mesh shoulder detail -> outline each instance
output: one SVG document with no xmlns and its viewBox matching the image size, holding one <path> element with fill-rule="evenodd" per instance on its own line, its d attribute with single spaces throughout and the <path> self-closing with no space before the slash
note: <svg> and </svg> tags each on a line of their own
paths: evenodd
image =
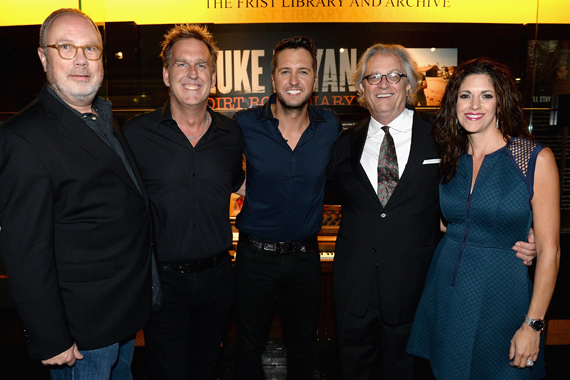
<svg viewBox="0 0 570 380">
<path fill-rule="evenodd" d="M 535 141 L 520 137 L 513 137 L 507 147 L 508 153 L 525 178 L 534 173 L 534 166 L 538 153 L 542 150 L 543 146 Z"/>
</svg>

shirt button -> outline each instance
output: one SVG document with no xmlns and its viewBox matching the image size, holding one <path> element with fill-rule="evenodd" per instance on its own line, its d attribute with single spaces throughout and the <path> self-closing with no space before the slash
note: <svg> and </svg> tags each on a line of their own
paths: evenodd
<svg viewBox="0 0 570 380">
<path fill-rule="evenodd" d="M 383 212 L 380 216 L 382 217 L 380 218 L 385 218 L 386 216 L 385 212 L 384 214 Z"/>
<path fill-rule="evenodd" d="M 96 120 L 96 117 L 92 117 L 92 120 Z"/>
</svg>

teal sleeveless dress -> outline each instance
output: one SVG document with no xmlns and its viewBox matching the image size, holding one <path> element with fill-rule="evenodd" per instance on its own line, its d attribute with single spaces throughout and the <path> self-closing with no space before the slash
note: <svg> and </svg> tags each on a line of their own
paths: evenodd
<svg viewBox="0 0 570 380">
<path fill-rule="evenodd" d="M 533 182 L 536 159 L 543 146 L 526 138 L 511 138 L 507 145 L 484 158 L 471 194 L 472 170 L 472 157 L 466 153 L 461 157 L 457 173 L 450 183 L 440 186 L 440 203 L 443 216 L 448 222 L 447 230 L 434 255 L 428 274 L 424 291 L 417 310 L 407 349 L 408 353 L 430 360 L 432 370 L 438 380 L 451 379 L 455 380 L 468 379 L 478 380 L 497 379 L 540 379 L 545 376 L 543 344 L 534 366 L 521 369 L 510 366 L 508 358 L 511 339 L 522 323 L 530 303 L 532 287 L 527 268 L 511 249 L 516 241 L 526 241 L 532 224 L 532 211 L 530 201 L 533 196 Z"/>
</svg>

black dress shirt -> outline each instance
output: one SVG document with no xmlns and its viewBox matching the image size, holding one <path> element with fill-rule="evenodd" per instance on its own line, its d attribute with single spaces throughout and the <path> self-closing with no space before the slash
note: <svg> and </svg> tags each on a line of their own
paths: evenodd
<svg viewBox="0 0 570 380">
<path fill-rule="evenodd" d="M 333 145 L 343 128 L 337 113 L 309 104 L 308 106 L 309 124 L 293 151 L 278 130 L 279 121 L 272 114 L 270 105 L 277 101 L 274 93 L 265 105 L 236 113 L 235 118 L 242 130 L 245 141 L 244 151 L 247 164 L 247 185 L 244 205 L 236 220 L 236 226 L 242 231 L 270 241 L 294 241 L 304 239 L 318 232 L 322 226 L 325 173 Z"/>
<path fill-rule="evenodd" d="M 126 122 L 123 132 L 134 154 L 152 205 L 156 234 L 156 251 L 160 262 L 185 262 L 210 258 L 230 248 L 232 244 L 232 234 L 229 216 L 230 199 L 231 193 L 237 191 L 244 181 L 244 172 L 242 168 L 243 136 L 235 121 L 207 108 L 213 122 L 194 148 L 172 118 L 169 101 L 165 106 L 154 111 L 134 118 Z"/>
</svg>

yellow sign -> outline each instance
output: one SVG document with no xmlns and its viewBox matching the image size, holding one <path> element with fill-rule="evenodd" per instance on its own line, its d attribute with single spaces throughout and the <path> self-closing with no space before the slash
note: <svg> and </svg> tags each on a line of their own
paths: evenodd
<svg viewBox="0 0 570 380">
<path fill-rule="evenodd" d="M 51 11 L 64 7 L 80 7 L 97 22 L 110 22 L 133 21 L 139 24 L 206 23 L 228 24 L 237 23 L 309 23 L 393 22 L 452 23 L 498 23 L 502 24 L 547 23 L 570 23 L 570 14 L 567 0 L 389 0 L 106 0 L 25 0 L 17 2 L 12 0 L 0 0 L 2 4 L 0 15 L 0 26 L 12 25 L 41 24 Z"/>
</svg>

